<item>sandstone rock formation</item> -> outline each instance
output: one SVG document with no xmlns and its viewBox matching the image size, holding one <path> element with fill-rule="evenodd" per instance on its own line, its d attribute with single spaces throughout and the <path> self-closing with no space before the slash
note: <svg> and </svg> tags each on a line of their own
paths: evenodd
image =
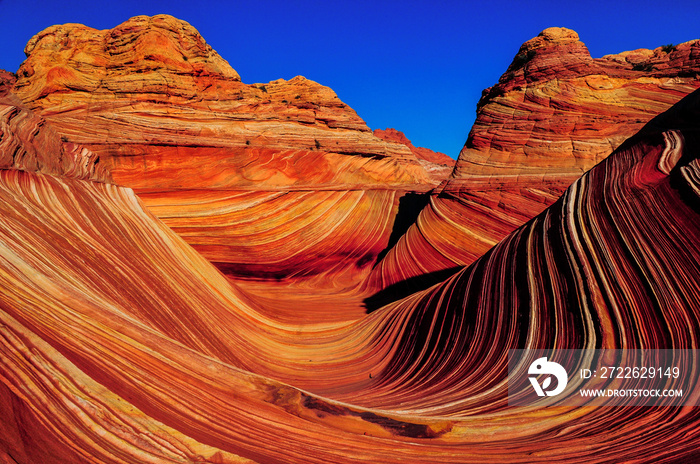
<svg viewBox="0 0 700 464">
<path fill-rule="evenodd" d="M 478 106 L 478 116 L 455 170 L 455 178 L 475 176 L 565 176 L 571 181 L 599 162 L 650 119 L 700 86 L 700 41 L 696 40 L 673 46 L 660 47 L 654 50 L 639 50 L 593 59 L 575 32 L 564 28 L 550 28 L 523 45 L 509 67 L 496 85 L 486 90 Z"/>
<path fill-rule="evenodd" d="M 693 348 L 700 329 L 700 208 L 700 91 L 692 94 L 568 188 L 560 200 L 524 226 L 511 233 L 490 252 L 433 286 L 351 321 L 320 321 L 309 318 L 287 321 L 271 316 L 259 300 L 234 284 L 147 209 L 131 188 L 12 167 L 0 170 L 0 458 L 9 463 L 121 462 L 300 463 L 352 462 L 479 463 L 546 462 L 601 463 L 623 459 L 635 462 L 693 462 L 700 458 L 696 431 L 700 416 L 698 407 L 674 408 L 662 399 L 657 408 L 561 407 L 522 410 L 507 408 L 507 349 L 542 346 L 550 348 Z M 2 126 L 21 133 L 22 124 Z"/>
<path fill-rule="evenodd" d="M 7 95 L 16 81 L 16 77 L 15 74 L 4 70 L 0 69 L 0 97 L 3 97 Z"/>
<path fill-rule="evenodd" d="M 150 18 L 143 16 L 132 18 L 114 29 L 101 31 L 74 24 L 50 27 L 32 38 L 25 49 L 27 59 L 20 68 L 14 91 L 27 105 L 50 121 L 63 136 L 92 150 L 109 166 L 116 182 L 136 188 L 171 188 L 190 187 L 191 178 L 206 179 L 203 184 L 215 187 L 250 187 L 263 178 L 269 186 L 354 185 L 368 182 L 392 184 L 418 184 L 427 182 L 427 175 L 409 149 L 404 144 L 387 142 L 375 137 L 363 121 L 328 88 L 299 76 L 288 81 L 279 80 L 264 84 L 245 85 L 228 63 L 209 47 L 196 30 L 187 23 L 165 15 Z M 189 172 L 187 184 L 176 175 L 184 169 Z"/>
<path fill-rule="evenodd" d="M 406 145 L 417 158 L 437 164 L 445 166 L 454 166 L 456 161 L 443 153 L 438 152 L 422 147 L 415 147 L 410 140 L 406 137 L 404 133 L 392 128 L 388 128 L 386 129 L 374 129 L 373 134 L 383 140 L 400 143 Z"/>
<path fill-rule="evenodd" d="M 11 93 L 11 87 L 14 82 L 14 75 L 0 71 L 0 169 L 18 169 L 36 172 L 64 175 L 69 177 L 102 181 L 109 181 L 109 174 L 103 165 L 98 165 L 99 159 L 95 154 L 84 148 L 71 143 L 62 143 L 57 134 L 45 121 L 28 110 L 17 97 Z"/>
<path fill-rule="evenodd" d="M 564 28 L 550 28 L 523 44 L 512 63 L 495 86 L 485 90 L 477 108 L 477 118 L 449 181 L 437 190 L 415 224 L 372 274 L 372 280 L 379 288 L 421 275 L 473 262 L 510 232 L 552 204 L 574 180 L 599 162 L 652 118 L 700 86 L 700 44 L 698 40 L 651 50 L 639 50 L 593 59 L 575 32 Z"/>
<path fill-rule="evenodd" d="M 27 60 L 21 65 L 13 91 L 28 107 L 48 120 L 64 140 L 80 145 L 95 153 L 115 184 L 133 188 L 146 205 L 196 249 L 233 279 L 243 279 L 253 287 L 261 273 L 272 280 L 315 279 L 317 285 L 352 291 L 388 244 L 400 199 L 406 192 L 425 192 L 440 183 L 433 165 L 419 159 L 405 142 L 377 138 L 358 115 L 330 89 L 300 76 L 263 84 L 245 85 L 230 65 L 214 51 L 190 25 L 169 16 L 135 17 L 111 30 L 100 31 L 76 24 L 49 27 L 32 38 L 26 48 Z M 359 294 L 353 307 L 362 312 L 362 298 Z M 265 285 L 261 298 L 273 291 Z"/>
<path fill-rule="evenodd" d="M 444 180 L 451 174 L 456 161 L 443 153 L 433 151 L 423 147 L 415 147 L 403 132 L 397 130 L 392 128 L 388 128 L 384 130 L 378 128 L 373 131 L 374 135 L 383 140 L 400 143 L 408 147 L 411 152 L 416 156 L 423 166 L 432 176 L 438 182 Z"/>
<path fill-rule="evenodd" d="M 397 131 L 371 131 L 330 89 L 302 78 L 247 86 L 188 24 L 167 16 L 137 17 L 107 32 L 76 25 L 56 26 L 37 35 L 28 46 L 29 57 L 17 74 L 0 72 L 0 462 L 32 463 L 253 462 L 512 463 L 697 462 L 699 408 L 675 406 L 663 398 L 656 408 L 598 408 L 584 398 L 578 406 L 520 410 L 507 406 L 507 352 L 516 348 L 654 348 L 695 349 L 700 326 L 700 89 L 644 124 L 654 113 L 697 86 L 698 43 L 591 59 L 573 31 L 553 28 L 525 44 L 500 83 L 484 94 L 477 123 L 451 178 L 438 186 L 425 155 Z M 684 378 L 697 384 L 697 371 L 689 368 Z M 489 134 L 488 117 L 499 131 Z"/>
</svg>

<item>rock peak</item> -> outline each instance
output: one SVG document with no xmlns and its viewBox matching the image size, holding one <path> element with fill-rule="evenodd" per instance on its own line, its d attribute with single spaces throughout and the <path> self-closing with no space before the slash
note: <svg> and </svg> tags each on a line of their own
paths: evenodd
<svg viewBox="0 0 700 464">
<path fill-rule="evenodd" d="M 581 42 L 578 34 L 574 31 L 570 29 L 562 27 L 551 27 L 542 31 L 535 37 L 527 41 L 520 47 L 519 54 L 537 50 L 539 53 L 543 49 L 558 49 L 562 46 L 564 49 L 573 47 L 577 51 L 582 48 L 587 52 L 585 45 Z"/>
<path fill-rule="evenodd" d="M 700 87 L 700 82 L 696 77 L 700 71 L 700 41 L 658 47 L 653 50 L 639 49 L 593 59 L 574 31 L 563 28 L 549 28 L 523 45 L 499 83 L 485 91 L 479 104 L 477 118 L 455 172 L 455 177 L 468 177 L 477 172 L 493 175 L 498 171 L 512 176 L 518 169 L 533 173 L 538 163 L 543 167 L 541 172 L 551 176 L 555 169 L 568 170 L 569 182 L 599 162 L 626 139 L 640 129 L 643 122 L 664 111 L 682 96 Z"/>
<path fill-rule="evenodd" d="M 344 187 L 367 183 L 431 186 L 438 183 L 406 145 L 386 142 L 374 136 L 364 121 L 329 88 L 299 75 L 289 80 L 280 79 L 264 84 L 245 85 L 234 70 L 204 40 L 193 26 L 171 16 L 135 16 L 110 30 L 99 30 L 77 24 L 54 26 L 36 35 L 27 46 L 28 57 L 20 68 L 12 92 L 30 108 L 45 117 L 66 141 L 80 144 L 93 151 L 109 168 L 115 183 L 135 188 L 180 188 L 184 179 L 198 179 L 195 188 L 254 186 L 263 181 L 274 187 L 323 184 Z M 138 154 L 144 165 L 136 168 L 133 161 Z"/>
<path fill-rule="evenodd" d="M 570 29 L 562 27 L 551 27 L 542 31 L 538 36 L 544 38 L 546 41 L 556 43 L 567 43 L 572 42 L 579 41 L 579 35 L 574 31 Z"/>
<path fill-rule="evenodd" d="M 233 68 L 208 45 L 196 29 L 186 22 L 167 15 L 150 16 L 136 16 L 109 30 L 98 30 L 79 24 L 67 24 L 51 26 L 32 37 L 25 48 L 27 58 L 18 71 L 18 87 L 35 98 L 77 87 L 83 91 L 92 92 L 98 89 L 104 76 L 108 74 L 122 76 L 119 87 L 123 90 L 134 76 L 155 74 L 168 77 L 167 83 L 182 75 L 209 76 L 232 81 L 240 81 L 240 77 Z"/>
<path fill-rule="evenodd" d="M 580 41 L 577 33 L 573 30 L 561 27 L 551 27 L 546 29 L 539 34 L 522 45 L 506 72 L 500 79 L 499 84 L 510 83 L 517 86 L 525 83 L 555 77 L 565 78 L 572 74 L 578 74 L 584 71 L 591 63 L 592 59 L 588 50 L 584 43 Z"/>
</svg>

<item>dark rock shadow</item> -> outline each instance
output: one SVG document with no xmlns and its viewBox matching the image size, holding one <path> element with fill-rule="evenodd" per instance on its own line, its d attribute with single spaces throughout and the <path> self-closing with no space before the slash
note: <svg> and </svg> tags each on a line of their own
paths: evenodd
<svg viewBox="0 0 700 464">
<path fill-rule="evenodd" d="M 364 299 L 363 304 L 366 309 L 366 313 L 369 314 L 390 303 L 404 298 L 412 294 L 426 289 L 449 278 L 464 268 L 462 265 L 413 277 L 391 285 L 385 288 L 371 296 Z"/>
<path fill-rule="evenodd" d="M 379 263 L 398 242 L 399 240 L 416 221 L 420 213 L 429 202 L 432 191 L 422 193 L 411 192 L 407 193 L 399 199 L 399 205 L 390 237 L 386 248 L 377 255 L 375 266 Z"/>
</svg>

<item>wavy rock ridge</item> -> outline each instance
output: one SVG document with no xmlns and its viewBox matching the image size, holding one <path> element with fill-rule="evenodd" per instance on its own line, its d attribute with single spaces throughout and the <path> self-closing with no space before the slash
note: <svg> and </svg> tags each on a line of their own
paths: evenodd
<svg viewBox="0 0 700 464">
<path fill-rule="evenodd" d="M 402 201 L 424 201 L 424 190 L 411 190 L 414 200 L 397 187 L 346 189 L 210 189 L 134 190 L 77 172 L 72 163 L 55 164 L 45 173 L 37 163 L 5 164 L 0 171 L 0 410 L 0 458 L 7 462 L 34 463 L 85 462 L 296 462 L 477 463 L 548 462 L 601 463 L 625 459 L 632 462 L 692 462 L 698 460 L 698 409 L 693 407 L 513 409 L 507 407 L 506 354 L 510 348 L 693 348 L 700 329 L 700 246 L 700 90 L 645 126 L 610 156 L 573 183 L 548 209 L 510 233 L 487 253 L 436 278 L 433 286 L 360 314 L 354 308 L 358 281 L 366 276 L 354 263 L 376 260 L 375 251 L 355 261 L 361 248 L 389 239 L 391 223 L 362 220 L 398 216 Z M 47 164 L 58 155 L 51 147 L 70 146 L 25 108 L 1 127 L 3 139 Z M 240 255 L 271 254 L 261 261 L 250 260 L 226 276 L 190 244 L 195 236 L 210 248 L 205 254 Z M 471 216 L 462 216 L 458 206 L 466 200 L 454 193 L 455 211 L 446 208 L 427 224 L 449 223 L 469 231 Z M 311 245 L 325 240 L 342 252 L 307 256 Z M 199 233 L 204 226 L 224 229 L 239 242 L 212 242 L 220 233 Z M 417 222 L 448 197 L 449 185 L 433 196 Z M 321 195 L 328 200 L 319 209 L 298 206 Z M 282 255 L 286 236 L 290 251 L 277 258 L 264 246 L 274 242 Z M 257 283 L 230 277 L 236 273 L 261 276 Z M 327 315 L 319 317 L 319 298 L 336 297 L 325 303 Z M 470 203 L 488 218 L 489 204 Z M 378 238 L 362 241 L 371 223 Z M 388 253 L 376 268 L 393 256 L 402 264 L 409 259 Z M 322 282 L 342 277 L 330 292 Z M 181 222 L 172 229 L 156 216 Z M 297 281 L 288 272 L 313 275 Z M 398 236 L 397 250 L 412 232 Z M 469 235 L 454 236 L 467 247 Z M 435 254 L 422 256 L 428 268 Z M 307 215 L 296 227 L 293 218 Z M 339 257 L 351 257 L 348 267 Z"/>
<path fill-rule="evenodd" d="M 20 68 L 14 91 L 24 102 L 51 122 L 63 136 L 92 150 L 109 166 L 116 181 L 135 188 L 176 188 L 178 170 L 186 169 L 195 177 L 209 179 L 208 184 L 216 187 L 253 186 L 263 177 L 269 187 L 329 184 L 388 183 L 424 183 L 428 177 L 406 145 L 388 142 L 375 137 L 363 121 L 328 88 L 299 76 L 289 81 L 279 80 L 265 84 L 245 85 L 228 63 L 209 47 L 196 30 L 187 23 L 165 15 L 135 17 L 111 30 L 100 31 L 74 24 L 50 27 L 32 38 L 25 49 L 27 59 Z M 305 171 L 303 158 L 312 156 L 320 165 L 315 170 Z M 333 169 L 337 163 L 349 165 L 350 169 Z M 299 170 L 290 160 L 301 158 Z"/>
<path fill-rule="evenodd" d="M 647 462 L 685 462 L 697 459 L 697 408 L 579 408 L 524 411 L 505 407 L 505 351 L 515 347 L 691 348 L 700 327 L 699 211 L 700 93 L 696 92 L 668 115 L 573 184 L 553 206 L 499 243 L 492 251 L 438 285 L 383 308 L 356 322 L 315 324 L 305 327 L 268 318 L 259 306 L 144 208 L 131 190 L 111 185 L 14 170 L 0 171 L 1 239 L 0 373 L 2 448 L 6 458 L 21 462 L 267 462 L 543 462 L 609 462 L 620 457 Z M 671 123 L 682 130 L 658 132 Z"/>
<path fill-rule="evenodd" d="M 314 280 L 316 285 L 351 291 L 388 245 L 401 196 L 408 191 L 427 191 L 440 182 L 435 176 L 448 174 L 428 161 L 418 159 L 409 141 L 377 138 L 357 114 L 330 89 L 300 76 L 263 84 L 245 85 L 227 62 L 220 57 L 188 23 L 161 14 L 151 18 L 143 16 L 133 18 L 113 29 L 100 31 L 76 24 L 53 26 L 36 35 L 26 46 L 27 60 L 21 65 L 13 92 L 32 110 L 46 118 L 64 140 L 81 145 L 97 155 L 115 183 L 135 189 L 149 208 L 207 258 L 234 279 L 254 277 L 263 269 L 268 278 Z M 361 294 L 353 305 L 361 313 Z"/>
<path fill-rule="evenodd" d="M 109 174 L 103 165 L 98 165 L 99 158 L 87 149 L 71 143 L 61 143 L 57 134 L 46 122 L 43 118 L 38 117 L 25 107 L 19 99 L 10 92 L 15 76 L 4 72 L 0 76 L 0 136 L 0 169 L 18 169 L 106 182 L 110 180 Z"/>
<path fill-rule="evenodd" d="M 454 178 L 478 176 L 566 176 L 576 178 L 599 162 L 650 119 L 700 86 L 700 41 L 696 40 L 677 45 L 670 45 L 651 50 L 639 50 L 593 59 L 575 32 L 564 28 L 550 28 L 524 44 L 496 86 L 486 90 L 478 106 L 478 116 L 458 163 Z"/>
<path fill-rule="evenodd" d="M 372 276 L 376 286 L 388 285 L 418 276 L 473 262 L 510 232 L 554 202 L 572 182 L 604 158 L 651 119 L 700 86 L 700 40 L 649 50 L 642 49 L 593 59 L 575 32 L 565 28 L 549 28 L 523 45 L 497 85 L 485 90 L 477 109 L 477 119 L 456 164 L 452 177 L 431 196 L 429 204 L 411 228 Z"/>
</svg>

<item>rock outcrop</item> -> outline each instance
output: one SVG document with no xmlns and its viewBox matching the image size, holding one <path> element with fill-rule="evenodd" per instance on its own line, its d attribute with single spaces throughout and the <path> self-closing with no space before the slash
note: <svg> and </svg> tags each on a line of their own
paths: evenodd
<svg viewBox="0 0 700 464">
<path fill-rule="evenodd" d="M 477 119 L 458 162 L 454 178 L 466 178 L 477 176 L 567 176 L 569 183 L 599 162 L 654 116 L 664 111 L 681 98 L 700 86 L 700 41 L 696 40 L 673 46 L 669 45 L 652 50 L 639 50 L 593 59 L 575 32 L 564 28 L 550 28 L 523 45 L 507 70 L 496 85 L 485 91 L 478 105 Z"/>
<path fill-rule="evenodd" d="M 16 81 L 16 74 L 0 69 L 0 97 L 4 97 L 10 92 Z"/>
<path fill-rule="evenodd" d="M 405 142 L 377 138 L 358 115 L 330 89 L 300 76 L 263 84 L 245 85 L 230 65 L 216 53 L 190 24 L 162 14 L 151 18 L 139 15 L 110 30 L 101 31 L 74 24 L 50 27 L 33 37 L 26 47 L 27 60 L 21 65 L 13 91 L 28 107 L 45 118 L 67 143 L 77 144 L 95 153 L 115 184 L 133 188 L 151 210 L 231 278 L 257 282 L 260 274 L 277 279 L 315 279 L 320 285 L 340 289 L 356 287 L 359 277 L 367 274 L 381 252 L 387 247 L 401 196 L 408 192 L 426 192 L 439 183 L 434 165 L 419 159 Z M 357 295 L 356 311 L 362 311 L 361 296 Z M 263 297 L 272 290 L 259 290 Z"/>
<path fill-rule="evenodd" d="M 700 86 L 700 44 L 698 40 L 651 50 L 639 50 L 593 59 L 575 32 L 564 28 L 550 28 L 523 44 L 512 63 L 495 86 L 485 90 L 477 108 L 477 118 L 458 160 L 451 178 L 437 190 L 416 222 L 373 273 L 372 280 L 379 288 L 418 276 L 473 262 L 513 230 L 539 213 L 558 198 L 571 183 L 604 158 L 651 119 Z"/>
<path fill-rule="evenodd" d="M 404 133 L 392 128 L 388 128 L 386 129 L 376 129 L 373 131 L 374 135 L 384 140 L 392 142 L 400 143 L 407 146 L 416 157 L 423 160 L 440 165 L 447 166 L 455 166 L 455 160 L 443 153 L 434 151 L 423 147 L 415 147 L 410 140 L 406 137 Z"/>
<path fill-rule="evenodd" d="M 392 128 L 388 128 L 384 130 L 378 128 L 373 131 L 374 135 L 385 141 L 400 143 L 408 147 L 410 151 L 414 154 L 421 164 L 432 177 L 435 181 L 439 182 L 447 178 L 451 174 L 456 161 L 443 153 L 438 152 L 422 147 L 415 147 L 410 140 L 406 137 L 404 133 Z"/>
<path fill-rule="evenodd" d="M 429 288 L 352 320 L 321 320 L 305 317 L 291 321 L 269 315 L 261 300 L 234 284 L 147 209 L 132 189 L 111 184 L 14 169 L 0 169 L 0 456 L 7 463 L 121 462 L 302 463 L 348 462 L 479 463 L 545 462 L 602 463 L 623 459 L 633 462 L 697 462 L 700 409 L 674 407 L 668 398 L 660 398 L 656 408 L 595 407 L 584 399 L 580 407 L 508 408 L 507 350 L 526 347 L 569 348 L 667 348 L 678 354 L 695 347 L 700 328 L 700 94 L 697 90 L 569 187 L 558 201 L 528 223 L 511 233 L 488 253 Z M 689 368 L 684 377 L 697 383 L 697 371 Z M 287 311 L 307 311 L 296 300 Z M 691 367 L 699 360 L 682 358 Z"/>
<path fill-rule="evenodd" d="M 251 187 L 264 178 L 270 187 L 337 185 L 356 185 L 370 182 L 390 185 L 429 183 L 428 176 L 408 147 L 400 143 L 386 142 L 374 136 L 363 120 L 330 89 L 299 76 L 287 81 L 281 79 L 265 84 L 246 85 L 226 61 L 219 56 L 189 24 L 166 15 L 152 17 L 138 16 L 112 29 L 101 31 L 74 24 L 50 27 L 32 38 L 25 49 L 27 59 L 20 68 L 14 92 L 31 108 L 50 121 L 62 136 L 97 153 L 110 169 L 116 182 L 130 187 L 168 189 L 192 186 L 191 178 L 203 179 L 213 187 Z M 177 177 L 184 169 L 189 173 L 185 182 Z"/>
<path fill-rule="evenodd" d="M 10 92 L 15 79 L 13 74 L 0 71 L 0 169 L 16 169 L 34 172 L 60 175 L 80 179 L 86 179 L 106 182 L 111 179 L 104 165 L 99 165 L 99 157 L 83 147 L 70 143 L 62 143 L 57 133 L 44 120 L 25 107 L 19 99 Z"/>
</svg>

